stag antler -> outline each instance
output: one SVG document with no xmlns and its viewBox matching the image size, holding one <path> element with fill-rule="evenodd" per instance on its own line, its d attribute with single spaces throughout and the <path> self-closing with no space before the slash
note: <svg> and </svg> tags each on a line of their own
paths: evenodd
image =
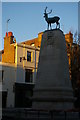
<svg viewBox="0 0 80 120">
<path fill-rule="evenodd" d="M 47 7 L 47 5 L 44 11 L 45 11 L 46 14 Z"/>
<path fill-rule="evenodd" d="M 52 10 L 48 13 L 46 14 L 50 14 L 52 11 Z"/>
<path fill-rule="evenodd" d="M 46 5 L 45 12 L 45 14 L 48 7 Z M 50 14 L 52 11 L 52 10 L 48 13 L 46 14 Z"/>
</svg>

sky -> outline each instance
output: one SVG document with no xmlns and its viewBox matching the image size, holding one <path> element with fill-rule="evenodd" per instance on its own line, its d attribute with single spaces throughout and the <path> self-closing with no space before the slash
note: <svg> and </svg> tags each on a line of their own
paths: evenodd
<svg viewBox="0 0 80 120">
<path fill-rule="evenodd" d="M 80 1 L 78 4 L 78 32 L 80 35 Z"/>
<path fill-rule="evenodd" d="M 38 37 L 38 33 L 45 31 L 47 28 L 47 24 L 43 16 L 44 16 L 44 10 L 46 6 L 48 7 L 47 12 L 49 12 L 52 8 L 52 13 L 48 16 L 50 17 L 59 16 L 60 18 L 60 29 L 64 31 L 64 34 L 69 33 L 67 32 L 72 31 L 73 35 L 76 31 L 77 30 L 78 32 L 78 2 L 3 2 L 2 5 L 2 48 L 0 49 L 3 49 L 4 39 L 5 34 L 7 30 L 6 24 L 8 19 L 10 19 L 9 23 L 8 24 L 8 31 L 12 31 L 14 36 L 16 39 L 17 43 L 28 40 Z M 52 28 L 55 28 L 55 24 L 54 25 L 53 23 Z"/>
</svg>

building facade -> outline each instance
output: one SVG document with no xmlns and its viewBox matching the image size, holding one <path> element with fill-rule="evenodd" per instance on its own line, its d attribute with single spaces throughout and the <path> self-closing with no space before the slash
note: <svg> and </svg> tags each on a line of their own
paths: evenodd
<svg viewBox="0 0 80 120">
<path fill-rule="evenodd" d="M 14 37 L 12 32 L 8 32 L 4 38 L 4 50 L 0 51 L 0 59 L 2 59 L 2 62 L 0 62 L 0 68 L 1 66 L 0 73 L 0 80 L 2 81 L 3 89 L 2 87 L 3 93 L 2 91 L 3 103 L 3 107 L 31 107 L 32 103 L 31 98 L 33 94 L 33 90 L 35 83 L 36 74 L 38 65 L 39 58 L 39 54 L 41 45 L 42 36 L 43 32 L 39 33 L 37 38 L 30 40 L 25 41 L 20 43 L 16 43 L 16 41 Z M 73 35 L 70 31 L 68 34 L 65 34 L 66 45 L 66 49 L 68 57 L 69 63 L 69 68 L 70 78 L 73 82 L 72 81 L 73 88 L 76 82 L 77 85 L 77 82 L 75 81 L 78 81 L 78 85 L 79 85 L 80 79 L 80 71 L 79 73 L 80 66 L 79 62 L 80 58 L 80 50 L 78 45 L 73 43 Z M 75 61 L 77 61 L 78 67 L 78 69 L 76 67 Z M 75 74 L 77 76 L 75 77 L 74 74 Z M 77 73 L 76 70 L 76 68 L 77 69 Z M 77 50 L 76 48 L 77 45 Z M 75 79 L 73 78 L 77 78 Z M 75 73 L 74 72 L 75 70 Z"/>
<path fill-rule="evenodd" d="M 31 105 L 30 99 L 29 99 L 32 95 L 32 90 L 34 86 L 35 82 L 35 78 L 37 70 L 38 62 L 38 60 L 40 48 L 36 46 L 27 45 L 23 43 L 16 43 L 13 38 L 14 38 L 12 32 L 8 32 L 5 37 L 4 40 L 4 49 L 2 53 L 2 62 L 0 62 L 0 66 L 2 67 L 2 71 L 1 69 L 2 74 L 1 79 L 3 87 L 3 95 L 2 93 L 3 99 L 3 107 L 30 107 Z"/>
<path fill-rule="evenodd" d="M 80 45 L 76 43 L 73 42 L 73 35 L 70 31 L 68 35 L 67 33 L 65 36 L 66 44 L 67 52 L 69 63 L 69 68 L 70 78 L 72 82 L 73 89 L 78 88 L 76 87 L 80 86 Z"/>
</svg>

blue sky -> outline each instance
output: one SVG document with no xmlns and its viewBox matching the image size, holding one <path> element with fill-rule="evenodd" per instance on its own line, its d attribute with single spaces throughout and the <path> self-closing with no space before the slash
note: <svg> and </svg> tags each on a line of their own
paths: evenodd
<svg viewBox="0 0 80 120">
<path fill-rule="evenodd" d="M 80 33 L 80 1 L 78 4 L 78 33 Z"/>
<path fill-rule="evenodd" d="M 29 2 L 31 3 L 27 2 L 3 2 L 2 5 L 2 42 L 6 32 L 6 23 L 7 19 L 11 19 L 10 20 L 8 24 L 8 31 L 12 31 L 15 38 L 16 38 L 17 42 L 19 42 L 27 40 L 32 39 L 38 36 L 38 33 L 41 32 L 45 31 L 47 28 L 47 24 L 43 17 L 44 10 L 47 5 L 48 9 L 47 11 L 48 11 L 52 9 L 53 10 L 49 17 L 52 17 L 56 15 L 60 17 L 60 25 L 62 30 L 64 30 L 64 33 L 68 33 L 71 30 L 74 34 L 77 29 L 78 31 L 78 3 L 76 2 Z M 55 24 L 51 26 L 53 26 L 53 28 L 55 28 Z M 3 43 L 2 46 L 3 48 Z"/>
</svg>

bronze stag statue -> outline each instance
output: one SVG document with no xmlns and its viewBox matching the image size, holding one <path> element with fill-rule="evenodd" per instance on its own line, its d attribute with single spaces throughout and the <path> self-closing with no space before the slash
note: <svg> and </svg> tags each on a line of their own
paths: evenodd
<svg viewBox="0 0 80 120">
<path fill-rule="evenodd" d="M 49 14 L 53 11 L 51 10 L 49 13 L 46 12 L 47 8 L 46 6 L 44 14 L 45 19 L 48 24 L 48 28 L 49 30 L 49 26 L 50 24 L 50 29 L 52 29 L 51 26 L 52 23 L 56 23 L 56 30 L 58 26 L 60 29 L 60 23 L 59 22 L 60 18 L 57 16 L 49 18 L 48 19 L 48 14 Z"/>
</svg>

